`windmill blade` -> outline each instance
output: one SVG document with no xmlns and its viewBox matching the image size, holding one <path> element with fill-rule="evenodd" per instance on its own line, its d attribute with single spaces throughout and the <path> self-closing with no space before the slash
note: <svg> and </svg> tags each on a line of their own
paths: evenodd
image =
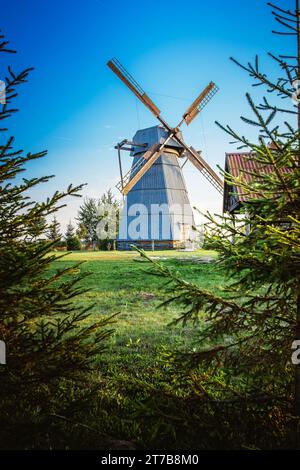
<svg viewBox="0 0 300 470">
<path fill-rule="evenodd" d="M 129 171 L 125 176 L 122 181 L 118 183 L 117 187 L 123 195 L 126 195 L 137 183 L 155 162 L 163 152 L 165 147 L 170 140 L 174 137 L 176 130 L 170 132 L 168 136 L 163 143 L 154 144 L 140 159 Z"/>
<path fill-rule="evenodd" d="M 186 156 L 191 162 L 218 191 L 219 193 L 223 194 L 223 189 L 224 185 L 222 180 L 210 166 L 203 158 L 200 153 L 195 150 L 191 145 L 191 147 L 187 146 L 183 140 L 179 137 L 178 133 L 174 134 L 174 138 L 177 142 L 183 146 L 186 151 Z"/>
<path fill-rule="evenodd" d="M 140 168 L 130 179 L 128 183 L 124 186 L 123 185 L 122 191 L 121 191 L 123 195 L 127 195 L 129 191 L 133 188 L 142 177 L 154 163 L 159 157 L 163 151 L 163 149 L 159 150 L 157 149 L 151 154 L 147 155 L 147 161 L 142 161 L 144 160 L 141 156 L 142 163 L 143 163 L 140 167 Z M 146 152 L 145 157 L 147 153 L 148 152 Z"/>
<path fill-rule="evenodd" d="M 187 125 L 189 125 L 192 121 L 203 109 L 217 92 L 219 90 L 217 86 L 214 82 L 210 82 L 209 84 L 200 94 L 194 101 L 184 114 L 183 118 Z"/>
<path fill-rule="evenodd" d="M 131 168 L 116 186 L 120 191 L 125 196 L 129 191 L 137 182 L 143 174 L 147 171 L 148 167 L 145 167 L 146 163 L 151 157 L 156 155 L 157 151 L 161 144 L 153 144 L 150 148 Z M 136 177 L 140 177 L 137 180 Z"/>
<path fill-rule="evenodd" d="M 210 166 L 196 150 L 192 146 L 187 153 L 187 157 L 191 162 L 217 190 L 218 190 L 220 194 L 223 194 L 223 182 L 221 179 Z"/>
<path fill-rule="evenodd" d="M 112 58 L 107 64 L 110 69 L 123 81 L 126 85 L 140 100 L 157 118 L 160 114 L 160 110 L 153 102 L 141 87 L 130 74 L 120 62 L 116 58 Z"/>
</svg>

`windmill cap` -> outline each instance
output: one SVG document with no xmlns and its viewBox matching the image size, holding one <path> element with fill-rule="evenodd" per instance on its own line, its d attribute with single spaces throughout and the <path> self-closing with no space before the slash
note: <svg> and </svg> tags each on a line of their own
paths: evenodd
<svg viewBox="0 0 300 470">
<path fill-rule="evenodd" d="M 134 156 L 140 153 L 143 153 L 149 149 L 153 144 L 162 143 L 168 136 L 168 132 L 163 126 L 158 125 L 143 129 L 137 131 L 133 138 L 133 142 L 140 144 L 145 144 L 148 146 L 142 148 L 133 146 L 133 149 L 130 155 Z M 184 148 L 177 142 L 173 139 L 172 139 L 168 143 L 168 147 L 180 149 Z M 178 132 L 179 136 L 182 138 L 181 132 Z"/>
</svg>

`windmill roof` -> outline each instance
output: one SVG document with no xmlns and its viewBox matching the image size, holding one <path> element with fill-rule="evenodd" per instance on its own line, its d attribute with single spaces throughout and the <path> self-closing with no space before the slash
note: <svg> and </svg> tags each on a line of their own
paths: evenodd
<svg viewBox="0 0 300 470">
<path fill-rule="evenodd" d="M 241 153 L 226 153 L 225 164 L 225 171 L 235 177 L 242 177 L 245 183 L 250 183 L 253 179 L 253 175 L 250 173 L 257 173 L 272 174 L 275 168 L 271 165 L 263 165 L 253 158 L 254 153 L 250 152 L 243 152 Z M 236 202 L 234 209 L 238 208 L 239 203 L 248 201 L 254 199 L 258 199 L 261 197 L 256 193 L 244 194 L 243 188 L 237 185 L 234 189 Z M 228 204 L 228 200 L 229 192 L 234 192 L 225 181 L 224 196 L 224 211 L 230 211 Z M 290 168 L 281 168 L 282 173 L 289 173 L 293 170 Z"/>
<path fill-rule="evenodd" d="M 133 142 L 140 144 L 147 144 L 147 147 L 133 147 L 131 154 L 133 156 L 139 153 L 143 153 L 147 150 L 154 144 L 159 143 L 163 143 L 168 136 L 168 132 L 163 126 L 157 125 L 152 127 L 143 129 L 137 131 L 133 138 Z M 181 145 L 175 140 L 171 139 L 167 146 L 175 148 L 182 149 Z M 182 138 L 180 131 L 179 133 L 180 137 Z"/>
</svg>

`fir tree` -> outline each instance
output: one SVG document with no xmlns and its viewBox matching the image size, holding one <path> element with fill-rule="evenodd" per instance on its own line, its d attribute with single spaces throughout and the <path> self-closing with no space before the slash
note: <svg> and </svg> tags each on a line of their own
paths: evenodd
<svg viewBox="0 0 300 470">
<path fill-rule="evenodd" d="M 104 219 L 103 229 L 101 231 L 101 236 L 99 241 L 99 245 L 100 249 L 111 249 L 116 241 L 119 228 L 119 224 L 120 202 L 116 199 L 111 190 L 109 190 L 102 195 L 98 203 L 98 211 Z M 97 233 L 100 234 L 100 232 Z"/>
<path fill-rule="evenodd" d="M 67 239 L 73 237 L 74 237 L 75 233 L 75 230 L 70 220 L 68 224 L 69 225 L 67 225 L 65 237 Z"/>
<path fill-rule="evenodd" d="M 204 311 L 205 326 L 199 330 L 200 342 L 197 349 L 186 357 L 189 367 L 196 368 L 201 365 L 197 386 L 211 403 L 216 399 L 245 401 L 247 414 L 253 403 L 257 426 L 260 414 L 265 411 L 265 417 L 275 413 L 277 417 L 273 421 L 274 430 L 278 425 L 277 418 L 281 420 L 281 437 L 286 436 L 290 415 L 296 425 L 293 429 L 299 447 L 300 411 L 300 364 L 291 364 L 292 344 L 300 339 L 300 174 L 299 158 L 300 126 L 300 108 L 298 99 L 300 72 L 300 18 L 298 0 L 294 11 L 286 10 L 271 4 L 276 21 L 285 27 L 288 34 L 295 36 L 295 53 L 280 56 L 270 55 L 279 66 L 284 75 L 274 82 L 261 68 L 257 56 L 254 64 L 241 65 L 235 60 L 254 80 L 254 86 L 265 86 L 273 100 L 266 96 L 259 105 L 255 103 L 250 94 L 246 95 L 254 117 L 242 117 L 242 121 L 258 129 L 258 140 L 253 142 L 230 127 L 218 124 L 242 148 L 246 148 L 252 152 L 250 157 L 261 171 L 248 172 L 248 178 L 223 174 L 236 195 L 238 186 L 249 199 L 241 207 L 241 219 L 238 224 L 233 215 L 214 216 L 207 214 L 208 235 L 205 243 L 220 252 L 215 267 L 227 275 L 227 285 L 224 290 L 206 291 L 196 284 L 191 284 L 166 267 L 151 260 L 154 265 L 154 273 L 166 278 L 168 282 L 169 302 L 175 301 L 181 304 L 183 311 L 177 322 L 199 321 Z M 276 445 L 275 437 L 268 445 Z M 285 100 L 280 102 L 276 95 Z M 253 440 L 256 433 L 253 427 Z M 253 193 L 260 197 L 253 198 Z"/>
<path fill-rule="evenodd" d="M 72 414 L 74 405 L 78 397 L 76 390 L 82 389 L 82 373 L 92 368 L 96 356 L 104 350 L 104 341 L 111 332 L 107 329 L 110 319 L 101 320 L 87 327 L 85 322 L 90 310 L 79 306 L 74 301 L 84 290 L 79 286 L 84 274 L 75 275 L 70 265 L 63 269 L 53 269 L 54 256 L 50 254 L 55 242 L 32 243 L 32 239 L 50 229 L 45 222 L 61 207 L 66 196 L 78 196 L 81 186 L 74 187 L 70 185 L 65 192 L 56 192 L 44 202 L 36 203 L 30 196 L 30 191 L 49 181 L 49 176 L 27 179 L 22 177 L 28 163 L 45 156 L 46 152 L 24 155 L 21 150 L 14 149 L 14 137 L 7 137 L 7 130 L 2 128 L 0 149 L 0 340 L 5 342 L 7 353 L 6 365 L 0 365 L 0 448 L 26 448 L 66 446 L 67 440 L 59 426 L 60 420 Z M 8 119 L 16 110 L 11 106 L 18 87 L 27 80 L 31 68 L 17 73 L 9 68 L 6 80 L 6 103 L 2 104 L 0 111 L 0 120 Z M 8 52 L 7 41 L 0 42 L 0 52 Z"/>
<path fill-rule="evenodd" d="M 87 235 L 87 231 L 85 227 L 82 223 L 79 223 L 76 230 L 76 235 L 79 239 L 79 240 L 84 242 L 86 239 Z"/>
<path fill-rule="evenodd" d="M 91 246 L 94 250 L 97 246 L 105 250 L 109 244 L 112 244 L 117 237 L 120 204 L 109 189 L 108 191 L 101 196 L 100 199 L 86 198 L 81 206 L 79 210 L 77 219 L 79 223 L 80 231 L 87 245 Z M 105 222 L 100 238 L 98 232 L 99 224 L 104 218 Z"/>
<path fill-rule="evenodd" d="M 67 227 L 65 238 L 68 252 L 69 251 L 76 251 L 81 249 L 81 246 L 79 238 L 75 234 L 75 230 L 71 222 L 72 221 L 70 221 Z"/>
<path fill-rule="evenodd" d="M 96 248 L 98 240 L 97 232 L 97 228 L 100 218 L 98 212 L 97 201 L 92 198 L 85 198 L 85 199 L 79 210 L 77 219 L 80 226 L 85 228 L 85 240 L 86 244 L 90 246 L 94 249 Z"/>
<path fill-rule="evenodd" d="M 29 222 L 28 227 L 27 239 L 32 241 L 33 242 L 41 241 L 42 239 L 46 239 L 46 229 L 47 225 L 45 217 L 41 216 L 40 217 L 36 217 L 36 219 Z"/>
<path fill-rule="evenodd" d="M 62 236 L 61 234 L 60 225 L 55 215 L 54 216 L 49 227 L 48 234 L 48 238 L 49 240 L 58 242 L 60 241 Z"/>
</svg>

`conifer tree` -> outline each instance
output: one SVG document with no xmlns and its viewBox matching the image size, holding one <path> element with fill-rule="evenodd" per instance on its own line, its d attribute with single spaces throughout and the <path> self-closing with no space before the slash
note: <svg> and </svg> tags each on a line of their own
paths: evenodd
<svg viewBox="0 0 300 470">
<path fill-rule="evenodd" d="M 33 242 L 37 242 L 43 240 L 41 239 L 46 239 L 46 228 L 47 226 L 45 217 L 41 216 L 40 217 L 36 217 L 36 219 L 29 222 L 28 227 L 28 240 L 30 240 Z"/>
<path fill-rule="evenodd" d="M 80 233 L 83 237 L 87 245 L 91 246 L 94 250 L 97 246 L 102 249 L 106 249 L 108 244 L 112 244 L 117 236 L 120 205 L 119 201 L 114 196 L 110 189 L 98 199 L 90 198 L 85 198 L 85 199 L 79 210 L 77 219 L 79 223 Z M 106 220 L 100 238 L 98 232 L 99 224 L 103 219 Z M 113 227 L 113 233 L 111 233 Z"/>
<path fill-rule="evenodd" d="M 75 230 L 71 222 L 72 221 L 70 221 L 67 227 L 65 238 L 68 252 L 69 251 L 73 251 L 80 250 L 81 248 L 80 240 L 79 239 L 75 233 Z"/>
<path fill-rule="evenodd" d="M 91 246 L 95 250 L 98 240 L 97 232 L 97 228 L 100 218 L 98 212 L 97 201 L 92 198 L 85 198 L 85 199 L 79 210 L 77 219 L 81 227 L 84 227 L 85 231 L 85 240 L 86 244 Z"/>
<path fill-rule="evenodd" d="M 81 241 L 86 241 L 87 231 L 85 227 L 82 223 L 79 223 L 76 230 L 76 235 L 79 239 Z"/>
<path fill-rule="evenodd" d="M 65 268 L 52 269 L 56 257 L 50 254 L 55 242 L 46 240 L 42 243 L 32 243 L 33 239 L 50 229 L 46 221 L 62 207 L 66 196 L 78 196 L 82 186 L 69 186 L 65 192 L 57 192 L 43 202 L 35 202 L 30 196 L 32 188 L 36 188 L 48 182 L 51 176 L 26 179 L 24 175 L 28 163 L 46 156 L 46 151 L 30 154 L 14 148 L 14 140 L 2 126 L 0 146 L 0 340 L 6 342 L 6 364 L 0 364 L 0 448 L 25 448 L 52 447 L 58 444 L 65 447 L 68 443 L 57 422 L 67 414 L 72 414 L 72 403 L 76 402 L 76 390 L 82 389 L 82 374 L 93 366 L 95 357 L 103 351 L 105 339 L 110 335 L 109 319 L 101 320 L 88 326 L 85 321 L 89 315 L 89 309 L 73 301 L 85 290 L 79 286 L 84 274 L 75 275 L 70 264 Z M 1 99 L 0 117 L 2 121 L 8 118 L 16 111 L 11 104 L 20 85 L 26 82 L 31 69 L 16 72 L 9 68 L 6 80 L 5 101 Z M 10 52 L 6 42 L 1 35 L 0 52 Z M 80 386 L 76 385 L 80 378 Z"/>
<path fill-rule="evenodd" d="M 48 239 L 56 242 L 60 242 L 61 240 L 62 235 L 61 234 L 60 225 L 55 215 L 54 215 L 48 230 Z"/>
<path fill-rule="evenodd" d="M 65 237 L 67 239 L 73 237 L 74 237 L 75 233 L 75 230 L 71 222 L 70 220 L 67 226 Z"/>
<path fill-rule="evenodd" d="M 229 399 L 235 397 L 245 401 L 248 411 L 251 403 L 258 404 L 257 420 L 261 409 L 270 407 L 268 413 L 279 413 L 283 423 L 287 423 L 292 415 L 297 445 L 300 446 L 300 364 L 293 364 L 291 358 L 293 341 L 300 341 L 300 165 L 299 161 L 300 123 L 299 89 L 300 79 L 300 19 L 299 2 L 296 0 L 293 12 L 270 3 L 275 20 L 286 29 L 278 33 L 282 35 L 287 34 L 295 36 L 295 52 L 279 56 L 269 53 L 283 74 L 275 81 L 261 69 L 258 56 L 253 63 L 245 65 L 231 59 L 254 79 L 254 86 L 265 86 L 269 95 L 257 104 L 248 92 L 247 100 L 254 117 L 242 117 L 243 121 L 256 128 L 258 132 L 257 140 L 253 142 L 230 127 L 218 124 L 239 146 L 251 152 L 250 158 L 260 170 L 241 173 L 238 177 L 225 173 L 224 178 L 233 189 L 232 194 L 237 195 L 237 187 L 248 199 L 241 204 L 239 224 L 231 213 L 218 216 L 207 214 L 208 233 L 205 244 L 216 249 L 220 255 L 215 267 L 227 275 L 227 284 L 224 290 L 207 291 L 196 284 L 191 284 L 166 267 L 151 260 L 155 273 L 167 279 L 170 296 L 168 302 L 176 302 L 182 305 L 182 315 L 175 321 L 185 323 L 189 321 L 199 322 L 205 312 L 205 326 L 200 329 L 198 350 L 188 354 L 187 359 L 190 366 L 197 368 L 200 363 L 202 372 L 198 385 L 204 397 Z M 220 373 L 224 391 L 220 392 Z"/>
</svg>

